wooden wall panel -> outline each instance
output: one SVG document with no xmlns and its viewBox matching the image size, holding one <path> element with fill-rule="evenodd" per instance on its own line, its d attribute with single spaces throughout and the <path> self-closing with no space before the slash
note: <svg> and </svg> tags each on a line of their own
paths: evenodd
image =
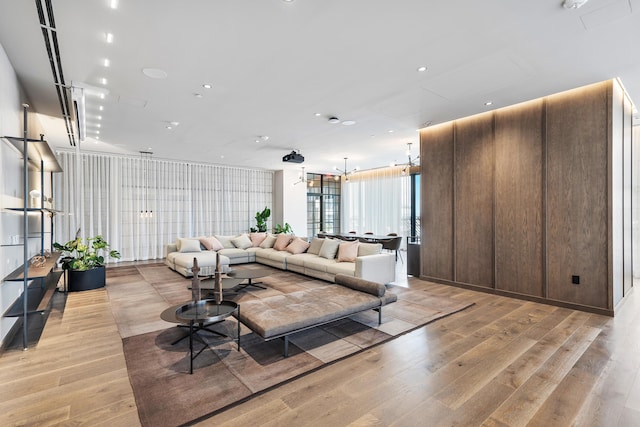
<svg viewBox="0 0 640 427">
<path fill-rule="evenodd" d="M 498 110 L 495 114 L 496 186 L 495 226 L 496 288 L 503 290 L 542 297 L 544 293 L 543 228 L 543 100 L 521 106 Z"/>
<path fill-rule="evenodd" d="M 630 293 L 633 286 L 633 258 L 632 237 L 633 233 L 632 228 L 632 174 L 633 168 L 632 137 L 633 127 L 632 125 L 633 109 L 631 101 L 628 96 L 624 96 L 624 103 L 623 156 L 624 180 L 623 184 L 624 198 L 624 212 L 623 216 L 624 230 L 624 266 L 623 268 L 624 272 L 623 297 L 625 297 Z"/>
<path fill-rule="evenodd" d="M 608 97 L 612 82 L 588 86 L 580 90 L 547 97 L 547 219 L 548 259 L 548 298 L 602 308 L 610 308 L 608 293 L 608 192 Z M 572 285 L 572 275 L 580 276 L 580 285 Z"/>
<path fill-rule="evenodd" d="M 455 237 L 455 281 L 486 287 L 494 287 L 494 164 L 493 115 L 485 114 L 456 121 L 454 131 L 455 136 L 454 157 L 454 200 L 455 218 L 454 223 Z"/>
<path fill-rule="evenodd" d="M 450 281 L 454 280 L 453 267 L 453 123 L 447 123 L 421 132 L 421 193 L 422 215 L 421 219 L 422 253 L 422 275 Z"/>
</svg>

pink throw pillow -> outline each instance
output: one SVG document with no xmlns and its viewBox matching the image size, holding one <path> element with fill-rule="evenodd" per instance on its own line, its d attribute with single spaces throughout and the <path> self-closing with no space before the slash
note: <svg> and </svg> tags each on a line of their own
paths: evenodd
<svg viewBox="0 0 640 427">
<path fill-rule="evenodd" d="M 252 247 L 259 247 L 262 242 L 266 239 L 267 235 L 266 233 L 250 233 L 249 237 L 250 237 L 252 243 Z"/>
<path fill-rule="evenodd" d="M 207 250 L 214 251 L 220 250 L 224 248 L 222 244 L 219 240 L 212 236 L 210 237 L 203 237 L 199 238 L 200 243 L 204 246 Z"/>
<path fill-rule="evenodd" d="M 310 243 L 300 238 L 296 238 L 286 247 L 286 251 L 291 253 L 294 254 L 300 254 L 305 252 L 310 245 Z"/>
<path fill-rule="evenodd" d="M 357 256 L 359 243 L 357 240 L 352 242 L 346 242 L 339 245 L 337 261 L 340 262 L 355 262 Z"/>
<path fill-rule="evenodd" d="M 289 244 L 292 238 L 292 236 L 287 234 L 279 234 L 276 239 L 276 241 L 273 247 L 274 250 L 281 251 L 285 250 L 286 248 Z"/>
</svg>

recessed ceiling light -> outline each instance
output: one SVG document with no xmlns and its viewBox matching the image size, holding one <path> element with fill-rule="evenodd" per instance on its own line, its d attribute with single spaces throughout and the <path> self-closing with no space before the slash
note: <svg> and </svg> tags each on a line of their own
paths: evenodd
<svg viewBox="0 0 640 427">
<path fill-rule="evenodd" d="M 157 79 L 163 79 L 167 78 L 168 74 L 163 70 L 158 68 L 142 68 L 142 73 L 146 76 L 150 78 Z"/>
<path fill-rule="evenodd" d="M 392 133 L 395 131 L 391 129 L 387 131 L 389 132 L 387 133 Z"/>
<path fill-rule="evenodd" d="M 102 116 L 100 115 L 98 115 L 97 118 L 98 120 L 102 120 Z"/>
<path fill-rule="evenodd" d="M 483 104 L 486 106 L 490 106 L 494 103 L 492 101 L 488 101 Z"/>
<path fill-rule="evenodd" d="M 104 109 L 104 108 L 101 104 L 99 107 L 99 111 L 103 111 Z"/>
<path fill-rule="evenodd" d="M 110 60 L 106 58 L 103 61 L 103 66 L 105 67 L 109 67 L 110 65 Z"/>
<path fill-rule="evenodd" d="M 328 122 L 333 124 L 340 123 L 340 120 L 336 117 L 330 117 L 328 120 Z"/>
<path fill-rule="evenodd" d="M 282 1 L 289 3 L 291 3 L 295 0 L 284 0 Z"/>
<path fill-rule="evenodd" d="M 198 93 L 194 93 L 194 95 L 193 93 L 194 97 L 198 98 L 202 98 L 203 96 L 202 94 Z"/>
<path fill-rule="evenodd" d="M 172 121 L 171 123 L 170 121 L 170 125 L 174 127 L 177 127 L 180 123 L 176 121 Z"/>
<path fill-rule="evenodd" d="M 96 134 L 100 134 L 100 131 L 98 130 L 95 131 Z"/>
<path fill-rule="evenodd" d="M 171 130 L 174 128 L 172 126 L 168 125 L 166 127 L 167 130 Z"/>
<path fill-rule="evenodd" d="M 354 125 L 356 122 L 353 120 L 346 120 L 342 122 L 343 125 L 348 126 Z"/>
<path fill-rule="evenodd" d="M 107 43 L 112 43 L 114 39 L 114 35 L 111 33 L 107 33 L 106 32 L 105 37 Z"/>
<path fill-rule="evenodd" d="M 95 136 L 94 140 L 95 139 L 98 140 L 101 138 L 99 136 Z"/>
<path fill-rule="evenodd" d="M 105 78 L 101 78 L 100 81 L 101 84 L 106 85 L 107 83 L 107 79 Z"/>
<path fill-rule="evenodd" d="M 203 84 L 203 86 L 202 84 L 203 88 L 207 89 L 211 89 L 212 87 L 212 85 L 210 84 Z"/>
<path fill-rule="evenodd" d="M 105 95 L 102 91 L 102 93 L 99 94 L 101 95 L 99 95 L 101 99 L 105 99 Z"/>
<path fill-rule="evenodd" d="M 113 9 L 117 9 L 118 5 L 118 0 L 110 0 L 110 8 Z"/>
<path fill-rule="evenodd" d="M 101 128 L 101 124 L 99 124 L 95 125 L 99 128 Z"/>
<path fill-rule="evenodd" d="M 423 72 L 427 70 L 427 67 L 425 66 L 421 66 L 417 68 L 418 73 L 419 72 Z"/>
<path fill-rule="evenodd" d="M 314 114 L 316 117 L 320 117 L 321 115 L 321 113 L 316 113 Z"/>
</svg>

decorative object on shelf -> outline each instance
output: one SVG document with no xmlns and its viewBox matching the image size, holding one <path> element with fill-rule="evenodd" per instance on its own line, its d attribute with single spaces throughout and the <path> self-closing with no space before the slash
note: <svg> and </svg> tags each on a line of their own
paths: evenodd
<svg viewBox="0 0 640 427">
<path fill-rule="evenodd" d="M 41 200 L 42 195 L 40 191 L 36 189 L 29 191 L 30 201 L 30 207 L 35 208 L 41 207 L 38 201 Z"/>
<path fill-rule="evenodd" d="M 294 182 L 292 185 L 294 186 L 300 183 L 305 183 L 306 185 L 307 179 L 304 166 L 303 168 L 302 166 L 302 171 L 298 178 L 298 181 Z"/>
<path fill-rule="evenodd" d="M 334 166 L 334 170 L 338 171 L 339 173 L 345 177 L 345 182 L 349 182 L 349 176 L 355 174 L 360 169 L 357 165 L 354 169 L 350 170 L 347 169 L 347 162 L 348 158 L 344 156 L 344 170 L 340 169 L 336 166 Z"/>
<path fill-rule="evenodd" d="M 50 258 L 51 256 L 51 251 L 45 249 L 43 252 L 43 256 L 46 258 Z"/>
<path fill-rule="evenodd" d="M 101 235 L 95 237 L 87 238 L 85 242 L 79 237 L 62 245 L 58 243 L 53 244 L 54 249 L 62 253 L 61 261 L 62 265 L 62 269 L 68 272 L 69 286 L 69 290 L 73 291 L 94 289 L 105 286 L 106 282 L 105 263 L 104 253 L 109 250 L 108 255 L 109 257 L 119 259 L 121 254 L 118 251 L 109 249 L 109 245 Z"/>
<path fill-rule="evenodd" d="M 35 268 L 42 268 L 45 266 L 46 260 L 45 256 L 39 255 L 35 255 L 37 256 L 32 257 L 30 261 L 30 265 Z"/>
<path fill-rule="evenodd" d="M 265 207 L 262 211 L 257 212 L 255 216 L 256 222 L 256 227 L 250 227 L 250 231 L 254 233 L 257 232 L 267 232 L 267 220 L 270 216 L 271 212 L 269 208 Z"/>
<path fill-rule="evenodd" d="M 294 234 L 292 229 L 289 223 L 285 223 L 284 225 L 278 224 L 275 225 L 273 231 L 274 234 Z"/>
</svg>

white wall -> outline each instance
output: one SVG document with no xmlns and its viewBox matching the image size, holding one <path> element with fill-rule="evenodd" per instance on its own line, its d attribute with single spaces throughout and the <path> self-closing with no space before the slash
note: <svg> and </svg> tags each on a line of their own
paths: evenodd
<svg viewBox="0 0 640 427">
<path fill-rule="evenodd" d="M 307 229 L 306 186 L 302 184 L 292 185 L 299 180 L 300 170 L 281 170 L 274 173 L 274 206 L 272 210 L 273 225 L 280 224 L 289 223 L 294 232 L 297 236 L 306 237 Z"/>
</svg>

